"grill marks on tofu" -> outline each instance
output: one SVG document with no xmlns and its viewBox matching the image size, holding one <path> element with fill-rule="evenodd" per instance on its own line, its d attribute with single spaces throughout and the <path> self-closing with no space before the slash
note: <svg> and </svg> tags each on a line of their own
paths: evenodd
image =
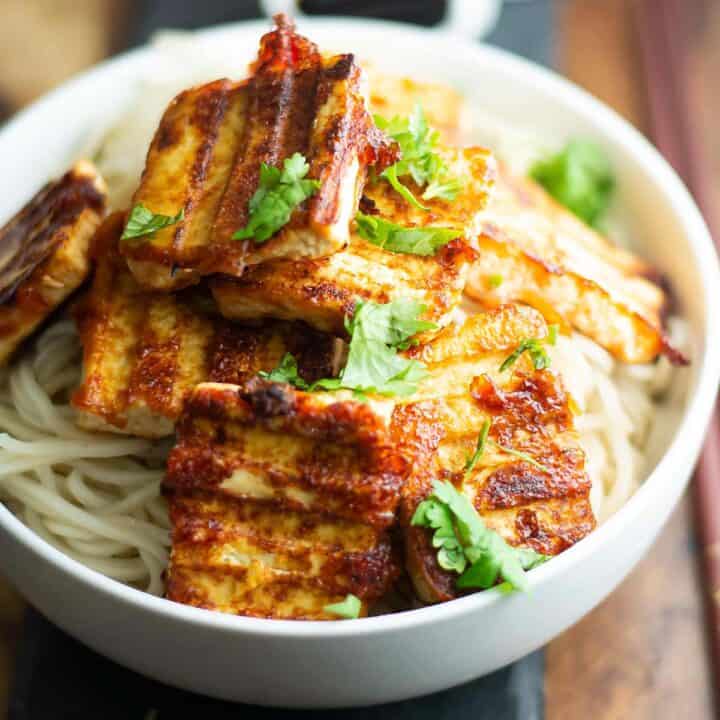
<svg viewBox="0 0 720 720">
<path fill-rule="evenodd" d="M 663 334 L 661 318 L 667 300 L 662 289 L 651 281 L 653 270 L 630 252 L 614 246 L 559 205 L 533 180 L 511 176 L 506 169 L 502 169 L 490 203 L 478 220 L 476 246 L 479 255 L 470 272 L 466 292 L 472 297 L 488 306 L 501 302 L 519 301 L 538 308 L 549 319 L 560 320 L 593 339 L 624 363 L 648 363 L 661 353 L 665 353 L 675 362 L 684 362 L 682 356 L 671 348 Z M 503 279 L 498 287 L 491 278 Z"/>
<path fill-rule="evenodd" d="M 372 526 L 330 517 L 287 510 L 268 503 L 220 498 L 207 493 L 196 492 L 185 494 L 171 493 L 169 499 L 173 546 L 171 563 L 167 579 L 167 597 L 178 602 L 240 615 L 286 619 L 333 619 L 323 608 L 351 593 L 369 602 L 377 598 L 397 569 L 392 548 L 385 531 Z"/>
<path fill-rule="evenodd" d="M 141 203 L 156 213 L 172 215 L 184 209 L 185 219 L 153 234 L 124 242 L 122 249 L 137 280 L 146 287 L 168 291 L 198 282 L 201 276 L 213 273 L 240 276 L 245 268 L 273 258 L 319 257 L 337 251 L 349 243 L 349 223 L 355 213 L 367 166 L 390 152 L 377 132 L 373 132 L 363 96 L 361 70 L 350 54 L 323 59 L 315 45 L 295 33 L 292 25 L 279 19 L 277 29 L 263 37 L 254 74 L 244 84 L 221 80 L 182 92 L 168 107 L 150 148 L 143 177 L 132 203 Z M 294 211 L 288 224 L 265 243 L 233 240 L 232 235 L 248 223 L 248 204 L 258 186 L 261 162 L 278 167 L 296 151 L 306 156 L 310 166 L 308 177 L 320 181 L 320 189 Z"/>
<path fill-rule="evenodd" d="M 284 384 L 267 382 L 257 378 L 242 385 L 203 383 L 191 394 L 177 428 L 179 440 L 168 461 L 167 486 L 183 489 L 206 489 L 243 499 L 255 499 L 279 502 L 298 511 L 329 512 L 345 518 L 382 526 L 392 523 L 402 478 L 406 473 L 407 463 L 393 443 L 386 426 L 387 421 L 374 405 L 340 399 L 333 393 L 304 393 Z"/>
<path fill-rule="evenodd" d="M 344 394 L 305 393 L 284 385 L 256 379 L 242 385 L 204 383 L 196 388 L 188 401 L 178 428 L 178 443 L 170 454 L 164 488 L 170 499 L 173 546 L 168 574 L 168 598 L 178 601 L 244 615 L 299 619 L 334 619 L 323 608 L 352 593 L 363 601 L 363 615 L 369 602 L 385 594 L 398 572 L 387 528 L 393 522 L 403 483 L 412 460 L 402 453 L 388 426 L 390 405 L 342 399 Z"/>
<path fill-rule="evenodd" d="M 162 437 L 171 434 L 185 398 L 195 385 L 206 380 L 240 382 L 263 370 L 269 371 L 278 365 L 285 352 L 293 352 L 298 359 L 301 373 L 310 381 L 327 375 L 332 371 L 333 341 L 299 323 L 269 323 L 261 329 L 234 325 L 213 314 L 211 298 L 194 289 L 171 295 L 148 292 L 139 286 L 115 250 L 122 227 L 122 216 L 116 215 L 109 218 L 99 233 L 96 246 L 97 267 L 92 287 L 75 312 L 84 351 L 82 383 L 74 395 L 73 404 L 78 411 L 78 424 L 89 429 L 100 429 L 149 437 Z"/>
<path fill-rule="evenodd" d="M 448 323 L 452 312 L 461 300 L 469 264 L 474 258 L 474 252 L 461 240 L 451 241 L 433 256 L 402 255 L 388 252 L 353 234 L 350 247 L 328 257 L 301 261 L 276 261 L 259 266 L 238 279 L 218 278 L 211 281 L 212 292 L 222 314 L 231 319 L 269 318 L 302 319 L 317 329 L 340 335 L 345 334 L 344 317 L 352 314 L 357 300 L 385 303 L 401 298 L 417 300 L 428 308 L 422 317 L 442 327 Z"/>
<path fill-rule="evenodd" d="M 0 230 L 0 365 L 5 363 L 24 339 L 28 336 L 85 281 L 89 271 L 89 243 L 105 212 L 106 200 L 105 184 L 91 164 L 83 161 L 78 163 L 60 179 L 45 186 Z"/>
<path fill-rule="evenodd" d="M 392 421 L 398 432 L 403 428 L 415 428 L 416 452 L 427 460 L 416 463 L 403 491 L 401 516 L 404 527 L 406 565 L 419 597 L 431 603 L 456 597 L 455 575 L 439 568 L 429 530 L 409 525 L 416 506 L 432 492 L 432 480 L 448 480 L 469 496 L 486 525 L 502 535 L 511 545 L 528 547 L 545 554 L 556 555 L 585 536 L 596 526 L 589 499 L 591 483 L 584 470 L 585 458 L 575 431 L 570 401 L 559 377 L 549 370 L 536 371 L 525 353 L 509 370 L 501 373 L 498 367 L 523 338 L 544 336 L 546 330 L 539 314 L 529 308 L 509 306 L 470 318 L 459 329 L 443 333 L 435 342 L 413 350 L 425 358 L 431 375 L 420 388 L 421 401 L 396 407 Z M 479 434 L 486 419 L 491 421 L 489 440 L 473 470 L 466 475 L 467 458 L 473 456 Z M 534 464 L 507 451 L 504 447 L 528 455 Z"/>
<path fill-rule="evenodd" d="M 385 303 L 406 298 L 417 300 L 428 308 L 423 318 L 443 327 L 448 323 L 453 310 L 461 301 L 469 266 L 475 254 L 462 239 L 453 240 L 430 257 L 389 252 L 353 234 L 349 247 L 328 257 L 296 261 L 278 260 L 252 268 L 240 278 L 218 278 L 211 281 L 213 293 L 223 315 L 235 319 L 274 317 L 303 320 L 322 331 L 344 334 L 344 317 L 353 311 L 356 299 Z M 429 213 L 412 207 L 386 181 L 378 181 L 366 186 L 362 203 L 366 212 L 378 212 L 385 218 L 406 227 L 431 225 L 461 228 L 472 225 L 478 212 L 484 207 L 494 178 L 494 164 L 488 152 L 478 147 L 455 151 L 446 150 L 446 158 L 451 170 L 464 178 L 463 189 L 454 202 L 431 200 Z"/>
</svg>

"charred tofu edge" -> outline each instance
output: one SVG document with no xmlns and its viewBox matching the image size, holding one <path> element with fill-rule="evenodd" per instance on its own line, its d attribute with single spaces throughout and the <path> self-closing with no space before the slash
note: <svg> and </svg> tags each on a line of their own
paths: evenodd
<svg viewBox="0 0 720 720">
<path fill-rule="evenodd" d="M 89 251 L 91 239 L 106 210 L 106 186 L 91 162 L 79 161 L 59 180 L 47 185 L 26 204 L 23 209 L 0 230 L 0 248 L 4 261 L 0 307 L 0 364 L 7 362 L 22 341 L 33 333 L 39 325 L 83 284 L 90 271 Z"/>
</svg>

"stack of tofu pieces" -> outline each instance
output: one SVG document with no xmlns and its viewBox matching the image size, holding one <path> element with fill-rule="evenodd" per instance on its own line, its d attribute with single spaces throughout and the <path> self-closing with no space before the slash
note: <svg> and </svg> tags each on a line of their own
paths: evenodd
<svg viewBox="0 0 720 720">
<path fill-rule="evenodd" d="M 453 146 L 460 134 L 461 98 L 450 88 L 371 74 L 371 86 L 352 55 L 325 56 L 283 17 L 263 39 L 251 77 L 243 82 L 220 80 L 182 92 L 167 108 L 148 152 L 146 168 L 132 203 L 181 220 L 144 237 L 120 241 L 127 213 L 109 215 L 90 244 L 84 230 L 86 268 L 73 281 L 75 289 L 95 266 L 92 283 L 74 310 L 84 350 L 82 383 L 73 396 L 79 426 L 158 439 L 177 433 L 164 484 L 172 525 L 172 552 L 167 574 L 167 598 L 190 605 L 250 616 L 295 619 L 335 619 L 326 607 L 353 593 L 366 614 L 406 571 L 422 601 L 437 602 L 457 595 L 452 575 L 439 567 L 427 531 L 409 524 L 416 506 L 431 493 L 433 480 L 450 480 L 470 498 L 486 524 L 512 544 L 552 555 L 567 548 L 594 529 L 590 485 L 573 420 L 575 406 L 556 372 L 535 369 L 525 353 L 508 373 L 499 371 L 504 359 L 528 338 L 545 338 L 550 321 L 588 335 L 624 362 L 647 362 L 669 348 L 659 322 L 665 298 L 641 260 L 616 248 L 560 208 L 532 181 L 511 176 L 484 148 Z M 429 372 L 411 397 L 357 399 L 349 391 L 311 392 L 261 378 L 292 352 L 305 382 L 336 376 L 347 351 L 346 322 L 360 300 L 386 303 L 402 299 L 418 300 L 435 328 L 402 353 L 423 362 Z M 455 201 L 430 200 L 426 211 L 413 206 L 376 176 L 397 158 L 397 148 L 375 127 L 370 112 L 405 115 L 416 100 L 422 103 L 429 122 L 442 130 L 442 159 L 464 183 Z M 261 162 L 276 166 L 295 152 L 303 153 L 320 190 L 295 210 L 288 224 L 262 245 L 231 236 L 248 221 L 248 204 L 258 185 Z M 357 236 L 353 220 L 360 206 L 406 227 L 433 225 L 463 229 L 463 235 L 428 256 L 391 253 Z M 490 419 L 492 444 L 469 473 L 465 469 L 482 427 Z M 461 322 L 458 310 L 467 293 L 481 310 Z M 104 207 L 92 216 L 92 231 L 104 216 Z M 522 452 L 539 460 L 543 469 L 522 459 Z M 19 296 L 17 292 L 0 310 L 0 318 Z"/>
</svg>

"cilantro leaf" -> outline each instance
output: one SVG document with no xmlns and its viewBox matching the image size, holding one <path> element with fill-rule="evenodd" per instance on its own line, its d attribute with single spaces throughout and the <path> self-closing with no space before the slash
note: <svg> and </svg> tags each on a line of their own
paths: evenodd
<svg viewBox="0 0 720 720">
<path fill-rule="evenodd" d="M 310 168 L 302 154 L 296 152 L 284 161 L 282 170 L 262 163 L 260 170 L 259 185 L 248 205 L 249 217 L 246 225 L 233 234 L 232 238 L 237 240 L 252 238 L 255 243 L 263 243 L 284 226 L 290 219 L 292 213 L 299 204 L 316 193 L 320 186 L 319 181 L 305 178 Z"/>
<path fill-rule="evenodd" d="M 352 594 L 348 594 L 343 601 L 325 606 L 324 611 L 346 619 L 354 619 L 358 618 L 362 607 L 362 601 L 356 596 Z"/>
<path fill-rule="evenodd" d="M 418 382 L 428 373 L 420 362 L 397 355 L 397 350 L 407 349 L 413 336 L 417 333 L 436 328 L 435 324 L 417 319 L 426 309 L 425 305 L 409 300 L 398 300 L 390 303 L 358 302 L 353 315 L 346 325 L 351 338 L 347 363 L 340 375 L 341 387 L 368 392 L 390 395 L 408 395 L 415 391 Z"/>
<path fill-rule="evenodd" d="M 345 321 L 350 340 L 347 363 L 337 378 L 323 378 L 309 385 L 299 374 L 296 360 L 289 352 L 284 356 L 279 366 L 269 373 L 259 373 L 266 379 L 279 382 L 287 382 L 299 389 L 308 391 L 350 389 L 363 401 L 367 392 L 393 396 L 406 396 L 416 391 L 418 383 L 428 375 L 423 363 L 399 355 L 397 350 L 404 350 L 412 344 L 414 334 L 436 328 L 434 323 L 418 319 L 427 310 L 424 305 L 411 300 L 399 300 L 385 304 L 370 302 L 357 302 L 353 316 Z"/>
<path fill-rule="evenodd" d="M 461 180 L 450 176 L 445 163 L 436 150 L 439 133 L 428 126 L 422 107 L 417 103 L 408 118 L 393 117 L 390 121 L 375 115 L 376 125 L 399 144 L 401 152 L 401 160 L 382 171 L 381 177 L 387 180 L 395 190 L 411 204 L 423 210 L 428 210 L 399 178 L 409 175 L 417 186 L 428 185 L 422 196 L 426 201 L 436 197 L 448 201 L 454 200 L 462 186 Z"/>
<path fill-rule="evenodd" d="M 379 217 L 358 213 L 355 218 L 359 235 L 370 242 L 384 249 L 392 252 L 425 256 L 434 255 L 437 250 L 452 240 L 462 235 L 462 230 L 442 227 L 404 227 Z"/>
<path fill-rule="evenodd" d="M 526 453 L 520 451 L 512 448 L 495 443 L 496 447 L 508 454 L 515 456 L 542 471 L 548 474 L 552 474 L 552 471 L 546 466 L 542 464 Z"/>
<path fill-rule="evenodd" d="M 175 216 L 171 216 L 160 214 L 155 214 L 139 202 L 132 209 L 123 232 L 120 239 L 123 240 L 154 234 L 157 230 L 173 225 L 181 221 L 184 217 L 184 209 L 181 209 Z"/>
<path fill-rule="evenodd" d="M 438 563 L 443 569 L 458 573 L 457 585 L 459 589 L 492 588 L 501 578 L 510 589 L 527 590 L 528 583 L 525 571 L 536 567 L 550 558 L 526 548 L 513 548 L 497 533 L 486 526 L 468 498 L 449 482 L 434 481 L 433 494 L 418 505 L 410 525 L 433 529 L 433 547 L 438 548 Z"/>
<path fill-rule="evenodd" d="M 503 372 L 512 366 L 524 352 L 528 352 L 536 370 L 541 370 L 549 367 L 551 363 L 550 359 L 543 345 L 555 345 L 557 336 L 558 329 L 557 325 L 552 325 L 548 327 L 548 335 L 544 338 L 527 338 L 522 340 L 517 347 L 503 362 L 500 367 L 500 372 Z"/>
<path fill-rule="evenodd" d="M 381 342 L 398 349 L 405 349 L 411 345 L 409 341 L 415 334 L 436 328 L 435 323 L 417 319 L 428 309 L 422 304 L 413 300 L 399 299 L 389 303 L 357 302 L 352 318 L 346 321 L 346 328 L 352 339 L 351 342 L 356 339 L 366 341 L 373 340 Z"/>
<path fill-rule="evenodd" d="M 306 390 L 311 386 L 299 375 L 297 361 L 292 354 L 288 352 L 283 357 L 279 366 L 268 373 L 263 371 L 258 372 L 260 377 L 275 382 L 283 382 L 291 384 L 299 389 Z"/>
<path fill-rule="evenodd" d="M 597 227 L 598 222 L 610 203 L 615 186 L 615 180 L 609 161 L 601 149 L 593 143 L 579 140 L 573 140 L 567 144 L 561 152 L 535 163 L 530 170 L 530 176 L 546 189 L 550 195 L 590 226 Z"/>
<path fill-rule="evenodd" d="M 421 203 L 413 194 L 407 186 L 399 180 L 398 175 L 399 168 L 398 167 L 399 163 L 395 163 L 384 170 L 381 176 L 385 178 L 390 184 L 405 200 L 419 209 L 426 211 L 430 209 Z"/>
<path fill-rule="evenodd" d="M 438 178 L 432 180 L 428 185 L 421 197 L 425 200 L 429 200 L 437 197 L 447 201 L 451 201 L 455 199 L 462 188 L 462 182 L 457 178 L 453 178 L 443 177 L 442 179 Z"/>
<path fill-rule="evenodd" d="M 465 467 L 466 476 L 471 473 L 484 451 L 488 436 L 491 424 L 490 420 L 486 420 L 483 424 L 480 431 L 475 451 L 471 457 L 468 460 Z"/>
</svg>

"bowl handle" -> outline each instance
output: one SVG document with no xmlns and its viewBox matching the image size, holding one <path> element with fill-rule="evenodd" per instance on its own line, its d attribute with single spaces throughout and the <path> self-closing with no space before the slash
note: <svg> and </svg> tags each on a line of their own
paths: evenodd
<svg viewBox="0 0 720 720">
<path fill-rule="evenodd" d="M 502 0 L 448 0 L 448 10 L 442 22 L 434 27 L 439 31 L 459 35 L 472 40 L 479 39 L 487 35 L 495 26 L 500 14 Z M 277 13 L 285 13 L 296 18 L 305 17 L 299 6 L 299 0 L 260 0 L 259 4 L 261 10 L 266 16 L 271 17 Z"/>
</svg>

